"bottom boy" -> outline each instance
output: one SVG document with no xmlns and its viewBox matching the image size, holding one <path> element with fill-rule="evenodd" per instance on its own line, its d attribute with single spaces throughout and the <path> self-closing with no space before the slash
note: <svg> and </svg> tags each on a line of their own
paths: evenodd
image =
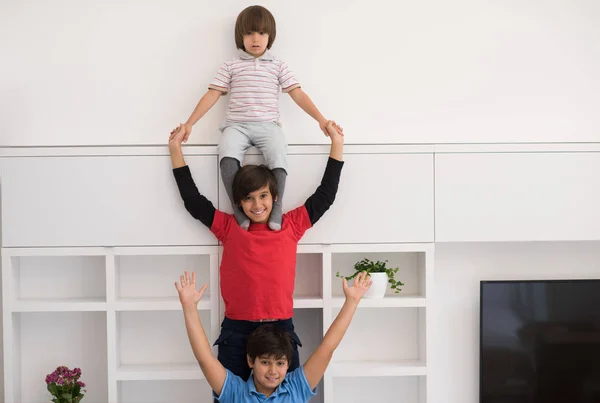
<svg viewBox="0 0 600 403">
<path fill-rule="evenodd" d="M 183 310 L 187 332 L 192 349 L 206 379 L 213 390 L 217 400 L 223 403 L 236 402 L 261 402 L 267 399 L 273 403 L 307 402 L 316 392 L 316 387 L 321 379 L 333 355 L 349 326 L 360 300 L 371 285 L 370 279 L 365 272 L 357 275 L 352 286 L 348 286 L 346 279 L 342 280 L 344 293 L 346 298 L 341 310 L 324 336 L 323 340 L 304 365 L 291 372 L 286 374 L 292 352 L 292 344 L 289 336 L 286 332 L 269 325 L 262 326 L 253 332 L 248 339 L 247 350 L 248 365 L 253 369 L 249 381 L 244 381 L 225 368 L 212 353 L 210 344 L 202 326 L 197 310 L 197 305 L 206 289 L 206 284 L 197 291 L 195 272 L 190 276 L 187 271 L 180 278 L 180 283 L 175 283 Z"/>
</svg>

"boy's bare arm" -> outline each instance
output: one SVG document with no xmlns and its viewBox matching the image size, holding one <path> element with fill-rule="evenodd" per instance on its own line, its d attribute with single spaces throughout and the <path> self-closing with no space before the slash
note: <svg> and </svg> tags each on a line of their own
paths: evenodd
<svg viewBox="0 0 600 403">
<path fill-rule="evenodd" d="M 213 354 L 209 342 L 202 325 L 197 310 L 197 305 L 208 285 L 202 286 L 200 290 L 196 290 L 196 277 L 194 272 L 191 277 L 186 270 L 184 275 L 180 277 L 181 285 L 175 283 L 183 309 L 186 328 L 189 340 L 194 354 L 208 383 L 218 396 L 220 395 L 226 378 L 226 370 L 223 366 Z"/>
<path fill-rule="evenodd" d="M 288 92 L 294 102 L 303 110 L 314 119 L 317 121 L 322 131 L 323 131 L 326 136 L 327 132 L 325 128 L 327 124 L 327 119 L 323 116 L 307 94 L 299 87 L 298 87 Z"/>
<path fill-rule="evenodd" d="M 222 92 L 214 89 L 209 89 L 203 96 L 200 100 L 192 113 L 185 124 L 193 125 L 213 107 L 218 100 L 222 94 Z"/>
<path fill-rule="evenodd" d="M 317 386 L 324 374 L 326 369 L 330 362 L 334 352 L 340 343 L 348 328 L 361 298 L 371 285 L 370 277 L 365 273 L 361 273 L 355 277 L 353 287 L 349 287 L 345 279 L 343 279 L 343 287 L 346 298 L 344 305 L 323 338 L 323 340 L 304 365 L 303 369 L 311 390 Z"/>
<path fill-rule="evenodd" d="M 210 110 L 216 103 L 222 94 L 222 92 L 211 88 L 206 92 L 200 100 L 192 113 L 186 122 L 183 126 L 185 130 L 184 135 L 183 142 L 187 141 L 192 130 L 192 126 Z M 178 129 L 174 129 L 170 136 L 173 137 L 175 132 Z"/>
</svg>

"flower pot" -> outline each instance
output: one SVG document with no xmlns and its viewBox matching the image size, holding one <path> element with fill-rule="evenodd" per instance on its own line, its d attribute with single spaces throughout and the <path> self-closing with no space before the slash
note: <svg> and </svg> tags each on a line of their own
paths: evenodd
<svg viewBox="0 0 600 403">
<path fill-rule="evenodd" d="M 386 292 L 387 288 L 389 284 L 388 281 L 388 277 L 386 273 L 370 273 L 370 275 L 372 282 L 371 286 L 364 295 L 363 298 L 383 298 Z"/>
</svg>

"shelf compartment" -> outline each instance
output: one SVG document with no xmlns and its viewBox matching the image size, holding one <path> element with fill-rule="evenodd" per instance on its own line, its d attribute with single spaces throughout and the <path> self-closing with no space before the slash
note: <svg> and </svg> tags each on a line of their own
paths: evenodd
<svg viewBox="0 0 600 403">
<path fill-rule="evenodd" d="M 177 297 L 173 297 L 169 298 L 132 298 L 120 299 L 115 302 L 115 311 L 181 311 L 182 309 L 180 301 Z M 203 297 L 198 304 L 198 310 L 211 310 L 211 301 Z"/>
<path fill-rule="evenodd" d="M 163 303 L 167 299 L 177 299 L 178 295 L 174 285 L 175 281 L 179 282 L 180 276 L 186 271 L 196 273 L 196 280 L 198 288 L 204 284 L 210 284 L 210 254 L 188 255 L 120 255 L 115 257 L 116 295 L 116 301 L 127 303 L 135 301 L 146 301 Z M 212 292 L 219 292 L 209 286 L 202 299 L 208 301 Z"/>
<path fill-rule="evenodd" d="M 299 300 L 312 299 L 322 299 L 323 295 L 322 279 L 323 277 L 323 255 L 319 253 L 298 253 L 297 255 L 296 272 L 294 290 L 294 298 Z"/>
<path fill-rule="evenodd" d="M 351 403 L 366 402 L 389 403 L 396 403 L 400 401 L 404 403 L 423 403 L 427 402 L 426 395 L 426 376 L 403 376 L 390 379 L 389 377 L 372 377 L 366 378 L 360 376 L 356 377 L 351 377 L 333 378 L 333 390 L 332 403 Z"/>
<path fill-rule="evenodd" d="M 45 302 L 58 302 L 64 305 L 69 305 L 65 301 L 72 300 L 76 302 L 106 302 L 106 262 L 104 256 L 72 256 L 12 256 L 10 259 L 12 279 L 12 301 L 18 306 L 25 303 L 39 304 Z"/>
<path fill-rule="evenodd" d="M 332 253 L 332 271 L 331 276 L 333 297 L 344 297 L 341 278 L 335 276 L 338 272 L 342 276 L 350 276 L 355 272 L 354 267 L 355 263 L 365 258 L 374 261 L 383 261 L 388 260 L 387 267 L 392 268 L 398 267 L 399 271 L 395 274 L 395 279 L 403 282 L 400 293 L 396 294 L 388 285 L 384 298 L 409 297 L 417 297 L 424 298 L 427 296 L 426 283 L 426 271 L 425 258 L 426 252 L 387 252 L 343 253 Z M 365 299 L 362 301 L 367 301 L 370 299 Z M 348 281 L 351 285 L 352 280 Z M 394 306 L 392 302 L 390 306 Z"/>
<path fill-rule="evenodd" d="M 105 311 L 107 310 L 107 304 L 104 298 L 67 298 L 63 299 L 54 299 L 50 300 L 40 299 L 31 299 L 13 301 L 11 310 L 14 312 L 82 312 Z"/>
<path fill-rule="evenodd" d="M 41 402 L 49 400 L 49 394 L 43 381 L 46 375 L 54 371 L 57 366 L 64 365 L 70 368 L 79 367 L 82 371 L 81 380 L 87 384 L 86 400 L 95 401 L 108 401 L 106 313 L 102 312 L 27 312 L 12 314 L 13 346 L 12 353 L 14 402 Z"/>
<path fill-rule="evenodd" d="M 403 308 L 426 307 L 427 302 L 425 297 L 390 296 L 386 297 L 377 299 L 375 298 L 370 299 L 364 298 L 360 301 L 358 308 L 384 308 L 388 307 Z M 332 299 L 332 307 L 337 308 L 341 308 L 345 301 L 345 298 L 341 297 L 336 297 Z"/>
<path fill-rule="evenodd" d="M 182 310 L 177 311 L 123 311 L 117 312 L 117 369 L 128 366 L 147 366 L 195 365 L 196 362 L 188 340 Z M 212 344 L 210 311 L 198 311 L 206 333 Z"/>
<path fill-rule="evenodd" d="M 197 363 L 193 364 L 165 365 L 122 365 L 117 370 L 117 380 L 122 381 L 141 381 L 164 380 L 185 380 L 204 379 L 204 375 Z"/>
<path fill-rule="evenodd" d="M 168 402 L 187 403 L 212 402 L 212 391 L 206 380 L 197 379 L 195 380 L 168 380 L 157 382 L 153 380 L 146 380 L 118 381 L 118 403 L 163 403 Z"/>
<path fill-rule="evenodd" d="M 362 362 L 385 365 L 408 361 L 418 361 L 426 364 L 426 351 L 425 347 L 426 333 L 426 308 L 363 308 L 356 311 L 352 322 L 344 338 L 337 349 L 333 360 L 333 364 L 340 364 Z M 334 308 L 333 317 L 338 313 L 340 309 Z M 356 346 L 363 346 L 357 350 Z"/>
<path fill-rule="evenodd" d="M 333 363 L 329 368 L 333 377 L 378 377 L 401 376 L 423 376 L 427 375 L 427 367 L 423 362 L 419 361 L 378 362 L 360 361 L 355 362 L 350 361 L 342 363 Z"/>
</svg>

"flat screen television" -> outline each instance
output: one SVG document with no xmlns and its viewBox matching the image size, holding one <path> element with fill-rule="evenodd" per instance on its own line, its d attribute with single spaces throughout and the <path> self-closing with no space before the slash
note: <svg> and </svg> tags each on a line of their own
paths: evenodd
<svg viewBox="0 0 600 403">
<path fill-rule="evenodd" d="M 600 403 L 600 280 L 552 280 L 548 281 L 482 281 L 480 285 L 480 403 Z"/>
</svg>

